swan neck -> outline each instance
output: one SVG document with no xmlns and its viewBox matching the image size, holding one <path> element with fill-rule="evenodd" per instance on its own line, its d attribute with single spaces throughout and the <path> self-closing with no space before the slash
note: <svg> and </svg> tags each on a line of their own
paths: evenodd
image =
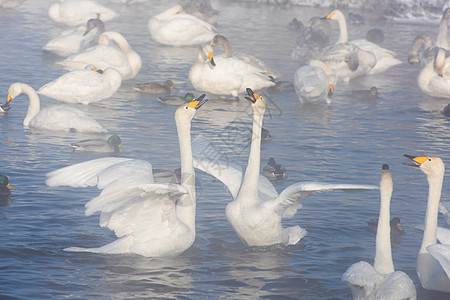
<svg viewBox="0 0 450 300">
<path fill-rule="evenodd" d="M 448 18 L 445 13 L 440 22 L 439 29 L 439 30 L 436 41 L 437 46 L 446 49 L 448 49 L 448 39 L 447 34 Z"/>
<path fill-rule="evenodd" d="M 445 174 L 434 175 L 428 175 L 427 177 L 429 188 L 427 206 L 425 220 L 425 226 L 423 239 L 420 251 L 419 253 L 428 253 L 426 248 L 431 245 L 436 244 L 437 240 L 436 234 L 438 217 L 439 202 L 440 200 L 444 175 Z"/>
<path fill-rule="evenodd" d="M 225 57 L 229 58 L 232 57 L 232 49 L 231 44 L 227 41 L 222 43 L 224 47 L 225 53 L 224 52 L 224 57 Z"/>
<path fill-rule="evenodd" d="M 340 31 L 340 33 L 338 41 L 337 40 L 336 44 L 344 43 L 347 43 L 348 39 L 348 34 L 347 29 L 345 16 L 344 15 L 340 15 L 337 20 L 339 25 Z"/>
<path fill-rule="evenodd" d="M 28 85 L 24 84 L 21 84 L 21 91 L 28 96 L 29 100 L 29 104 L 28 108 L 27 113 L 23 122 L 24 127 L 28 127 L 31 120 L 39 113 L 40 109 L 40 101 L 38 96 L 36 92 L 33 88 Z"/>
</svg>

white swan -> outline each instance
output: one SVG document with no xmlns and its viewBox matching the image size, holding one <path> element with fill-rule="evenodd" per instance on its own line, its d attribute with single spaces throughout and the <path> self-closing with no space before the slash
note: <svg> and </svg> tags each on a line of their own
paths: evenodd
<svg viewBox="0 0 450 300">
<path fill-rule="evenodd" d="M 88 65 L 84 70 L 76 70 L 65 74 L 41 87 L 38 91 L 39 94 L 61 101 L 71 103 L 78 103 L 87 104 L 109 98 L 118 90 L 122 82 L 122 78 L 119 72 L 113 68 L 107 68 L 104 70 L 99 70 Z"/>
<path fill-rule="evenodd" d="M 23 123 L 23 127 L 30 127 L 47 130 L 58 130 L 82 132 L 103 133 L 108 132 L 97 121 L 86 115 L 80 110 L 66 106 L 53 106 L 42 109 L 40 107 L 40 101 L 38 96 L 34 89 L 25 83 L 14 83 L 9 87 L 7 103 L 9 103 L 18 96 L 24 92 L 29 98 L 29 105 L 27 113 Z"/>
<path fill-rule="evenodd" d="M 101 33 L 105 32 L 105 27 L 103 22 L 98 18 L 93 19 L 89 19 L 86 26 L 81 25 L 74 29 L 65 30 L 60 34 L 56 37 L 47 42 L 43 47 L 44 51 L 50 52 L 62 57 L 66 57 L 73 54 L 83 51 L 88 48 L 98 44 L 98 39 Z"/>
<path fill-rule="evenodd" d="M 313 60 L 309 64 L 301 67 L 295 72 L 294 79 L 294 87 L 297 95 L 301 103 L 308 102 L 315 102 L 319 100 L 325 99 L 327 103 L 331 102 L 330 96 L 331 97 L 336 81 L 336 77 L 326 64 L 321 61 Z"/>
<path fill-rule="evenodd" d="M 426 94 L 433 97 L 437 97 L 450 98 L 450 58 L 446 58 L 446 52 L 443 48 L 439 48 L 433 60 L 424 67 L 419 74 L 418 79 L 418 85 L 421 90 Z"/>
<path fill-rule="evenodd" d="M 90 48 L 83 52 L 70 56 L 63 61 L 56 63 L 63 67 L 66 71 L 71 71 L 84 68 L 88 65 L 92 65 L 98 68 L 105 69 L 109 67 L 112 67 L 119 71 L 122 76 L 122 80 L 126 80 L 136 77 L 142 66 L 142 61 L 140 56 L 132 48 L 128 42 L 119 32 L 107 31 L 100 35 L 98 43 L 100 44 Z M 120 48 L 119 48 L 109 43 L 115 42 Z"/>
<path fill-rule="evenodd" d="M 76 26 L 85 24 L 89 19 L 96 18 L 100 13 L 102 20 L 106 22 L 115 18 L 118 16 L 118 13 L 104 6 L 99 4 L 94 1 L 88 0 L 60 0 L 55 2 L 49 7 L 48 14 L 51 20 L 57 23 L 61 23 L 70 26 Z"/>
<path fill-rule="evenodd" d="M 342 276 L 342 280 L 348 284 L 352 291 L 353 299 L 367 300 L 372 299 L 416 299 L 416 290 L 414 284 L 407 274 L 401 271 L 395 271 L 392 258 L 391 245 L 390 208 L 390 202 L 393 189 L 393 184 L 392 177 L 387 164 L 382 165 L 382 174 L 380 182 L 380 196 L 381 200 L 380 204 L 379 217 L 376 239 L 376 249 L 374 262 L 373 266 L 363 260 L 350 266 Z"/>
<path fill-rule="evenodd" d="M 122 144 L 121 139 L 118 135 L 114 134 L 107 138 L 107 140 L 99 139 L 88 139 L 77 142 L 71 144 L 73 151 L 80 152 L 86 152 L 107 153 L 116 153 L 120 151 L 119 147 L 124 147 Z"/>
<path fill-rule="evenodd" d="M 133 253 L 149 257 L 162 257 L 178 255 L 190 247 L 195 240 L 195 212 L 196 208 L 195 175 L 192 163 L 191 138 L 190 130 L 191 126 L 191 121 L 197 109 L 201 107 L 206 101 L 203 94 L 198 99 L 180 106 L 175 113 L 175 119 L 178 132 L 181 161 L 181 185 L 168 183 L 155 183 L 151 164 L 145 161 L 125 158 L 102 158 L 77 164 L 47 173 L 47 186 L 58 186 L 65 185 L 77 187 L 83 187 L 96 185 L 102 192 L 86 204 L 86 216 L 100 211 L 100 226 L 106 226 L 115 232 L 118 239 L 106 245 L 96 248 L 81 248 L 75 247 L 64 250 L 71 251 L 115 254 L 128 253 Z"/>
<path fill-rule="evenodd" d="M 164 45 L 179 46 L 189 46 L 198 45 L 209 41 L 215 36 L 215 30 L 213 26 L 191 15 L 185 13 L 181 5 L 176 5 L 153 17 L 149 20 L 148 27 L 149 30 L 153 39 L 159 43 Z"/>
<path fill-rule="evenodd" d="M 423 33 L 417 36 L 414 41 L 409 50 L 407 59 L 410 64 L 419 64 L 425 65 L 429 62 L 433 60 L 435 56 L 438 49 L 439 48 L 435 46 L 435 42 L 432 37 L 427 34 Z"/>
<path fill-rule="evenodd" d="M 248 163 L 244 176 L 242 176 L 242 171 L 227 162 L 221 162 L 214 153 L 209 157 L 198 158 L 194 156 L 194 167 L 206 172 L 222 181 L 228 188 L 234 199 L 226 207 L 226 217 L 243 243 L 248 246 L 266 246 L 275 244 L 294 245 L 306 234 L 306 230 L 297 225 L 287 228 L 283 228 L 281 219 L 292 217 L 301 206 L 300 202 L 315 192 L 328 191 L 336 189 L 374 189 L 378 188 L 372 185 L 332 184 L 313 182 L 299 182 L 288 187 L 279 195 L 270 181 L 264 176 L 260 174 L 260 154 L 261 132 L 263 117 L 265 110 L 265 100 L 248 88 L 249 97 L 245 97 L 251 102 L 253 113 L 253 120 L 252 139 Z M 194 142 L 194 153 L 198 155 L 211 153 L 214 148 L 210 148 L 202 142 Z"/>
<path fill-rule="evenodd" d="M 204 45 L 199 51 L 197 60 L 190 68 L 188 77 L 190 82 L 195 89 L 203 92 L 220 95 L 230 95 L 237 97 L 239 93 L 243 92 L 249 87 L 256 90 L 275 85 L 275 82 L 265 75 L 261 70 L 250 65 L 234 57 L 225 57 L 220 55 L 215 58 L 213 55 L 213 47 L 210 45 Z"/>
<path fill-rule="evenodd" d="M 446 292 L 450 292 L 450 245 L 436 244 L 437 240 L 436 234 L 438 215 L 438 211 L 442 188 L 445 170 L 445 166 L 442 160 L 438 157 L 417 157 L 409 155 L 404 155 L 414 163 L 404 163 L 407 165 L 418 167 L 426 174 L 429 187 L 427 207 L 426 211 L 424 232 L 421 246 L 417 261 L 417 273 L 423 288 L 431 290 L 436 290 Z"/>
<path fill-rule="evenodd" d="M 448 40 L 448 34 L 447 36 L 448 28 L 448 22 L 450 18 L 450 9 L 448 6 L 444 11 L 440 22 L 438 34 L 436 40 L 436 46 L 446 49 L 450 49 L 450 44 Z"/>
<path fill-rule="evenodd" d="M 340 35 L 338 40 L 336 44 L 344 43 L 348 42 L 355 45 L 364 50 L 372 52 L 376 57 L 376 64 L 372 69 L 367 72 L 367 74 L 374 74 L 381 73 L 394 66 L 403 63 L 395 57 L 395 52 L 386 49 L 381 47 L 380 46 L 365 39 L 363 39 L 348 41 L 348 36 L 345 16 L 340 10 L 336 9 L 326 16 L 326 18 L 337 21 L 339 25 L 340 31 Z"/>
</svg>

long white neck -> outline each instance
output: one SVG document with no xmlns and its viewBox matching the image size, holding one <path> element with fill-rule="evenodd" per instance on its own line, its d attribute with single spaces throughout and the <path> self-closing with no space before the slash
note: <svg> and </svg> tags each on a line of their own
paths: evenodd
<svg viewBox="0 0 450 300">
<path fill-rule="evenodd" d="M 179 142 L 181 166 L 181 184 L 187 189 L 189 193 L 181 196 L 177 203 L 176 209 L 178 218 L 184 223 L 191 228 L 191 230 L 195 231 L 195 218 L 196 202 L 195 179 L 195 174 L 193 166 L 190 129 L 191 127 L 191 122 L 175 118 L 177 129 Z"/>
<path fill-rule="evenodd" d="M 429 252 L 425 249 L 430 245 L 436 244 L 437 239 L 436 235 L 438 216 L 438 211 L 444 175 L 444 173 L 436 175 L 428 175 L 427 177 L 429 188 L 427 207 L 425 219 L 425 226 L 423 239 L 419 254 L 423 253 L 427 253 Z"/>
<path fill-rule="evenodd" d="M 345 16 L 341 13 L 340 13 L 337 18 L 337 21 L 339 25 L 340 31 L 340 33 L 338 41 L 337 40 L 336 44 L 345 43 L 348 41 L 348 34 L 347 29 Z"/>
<path fill-rule="evenodd" d="M 374 267 L 377 272 L 384 274 L 388 274 L 395 271 L 392 258 L 390 234 L 390 203 L 392 192 L 392 180 L 389 173 L 383 171 L 382 177 L 380 183 L 380 208 L 376 239 L 376 250 L 374 263 Z"/>
<path fill-rule="evenodd" d="M 258 183 L 260 171 L 260 156 L 261 134 L 262 127 L 265 108 L 261 110 L 255 109 L 253 111 L 253 116 L 252 137 L 250 150 L 248 162 L 242 185 L 236 200 L 251 205 L 255 204 L 258 200 Z M 261 99 L 257 101 L 264 101 L 264 99 Z"/>
<path fill-rule="evenodd" d="M 448 22 L 449 18 L 448 19 L 448 14 L 444 13 L 439 26 L 439 30 L 436 41 L 437 46 L 442 48 L 447 49 L 449 48 L 448 42 L 447 31 Z"/>
<path fill-rule="evenodd" d="M 31 120 L 39 113 L 40 109 L 40 101 L 38 96 L 34 89 L 30 86 L 26 84 L 22 83 L 18 83 L 18 85 L 20 85 L 21 92 L 26 94 L 29 98 L 29 104 L 26 116 L 23 122 L 23 126 L 28 127 Z"/>
</svg>

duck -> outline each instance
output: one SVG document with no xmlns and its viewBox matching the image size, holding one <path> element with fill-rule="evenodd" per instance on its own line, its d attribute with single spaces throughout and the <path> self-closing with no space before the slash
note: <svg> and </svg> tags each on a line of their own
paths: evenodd
<svg viewBox="0 0 450 300">
<path fill-rule="evenodd" d="M 182 96 L 175 95 L 171 95 L 161 96 L 157 98 L 158 101 L 165 104 L 170 105 L 180 105 L 184 103 L 192 101 L 194 98 L 194 94 L 190 92 L 187 92 L 184 97 Z"/>
<path fill-rule="evenodd" d="M 191 137 L 191 122 L 197 111 L 207 101 L 204 94 L 190 102 L 182 105 L 175 111 L 175 119 L 178 135 L 180 151 L 181 171 L 181 184 L 155 182 L 151 163 L 138 159 L 115 157 L 108 157 L 91 160 L 68 166 L 46 173 L 46 183 L 49 187 L 64 186 L 79 187 L 96 186 L 103 191 L 99 195 L 86 203 L 86 215 L 89 216 L 96 212 L 100 212 L 100 226 L 112 229 L 118 238 L 105 246 L 87 248 L 81 247 L 70 247 L 63 250 L 73 252 L 87 252 L 105 254 L 135 254 L 147 257 L 173 257 L 182 253 L 192 245 L 195 239 L 195 223 L 196 201 L 195 174 L 192 162 Z"/>
<path fill-rule="evenodd" d="M 56 23 L 60 23 L 69 26 L 77 26 L 85 24 L 90 19 L 94 18 L 99 14 L 105 22 L 113 19 L 119 16 L 119 14 L 111 9 L 96 2 L 91 0 L 60 0 L 51 4 L 48 10 L 48 15 L 52 21 Z"/>
<path fill-rule="evenodd" d="M 352 96 L 353 96 L 359 99 L 366 100 L 373 100 L 377 98 L 379 94 L 378 91 L 379 90 L 375 87 L 372 87 L 368 90 L 356 90 L 352 91 Z"/>
<path fill-rule="evenodd" d="M 99 139 L 88 139 L 73 143 L 70 145 L 74 152 L 86 152 L 109 153 L 117 153 L 120 151 L 120 147 L 124 147 L 122 143 L 121 139 L 118 135 L 114 134 L 109 136 L 107 140 Z"/>
<path fill-rule="evenodd" d="M 338 9 L 334 10 L 326 16 L 326 19 L 333 20 L 337 21 L 339 25 L 340 30 L 340 34 L 339 38 L 335 44 L 350 43 L 358 47 L 363 50 L 371 52 L 375 55 L 376 61 L 375 65 L 366 73 L 368 74 L 378 74 L 384 72 L 388 69 L 394 66 L 398 65 L 403 62 L 397 58 L 395 52 L 391 51 L 365 39 L 360 39 L 356 40 L 348 41 L 348 37 L 346 21 L 344 14 Z"/>
<path fill-rule="evenodd" d="M 190 67 L 188 78 L 193 87 L 197 90 L 207 93 L 219 95 L 230 95 L 237 98 L 239 93 L 245 92 L 246 88 L 249 87 L 256 90 L 274 86 L 275 84 L 271 77 L 266 76 L 261 70 L 241 60 L 234 57 L 225 57 L 220 55 L 215 58 L 213 54 L 213 47 L 205 43 L 200 49 L 196 62 Z"/>
<path fill-rule="evenodd" d="M 403 164 L 418 168 L 426 175 L 428 183 L 428 196 L 425 220 L 424 232 L 422 242 L 418 256 L 416 270 L 421 284 L 424 289 L 446 292 L 450 292 L 450 266 L 449 262 L 450 258 L 450 244 L 437 244 L 437 232 L 438 211 L 445 171 L 445 165 L 441 158 L 432 156 L 416 156 L 405 154 L 404 156 L 413 162 Z"/>
<path fill-rule="evenodd" d="M 107 133 L 106 129 L 96 121 L 78 109 L 62 105 L 46 107 L 41 109 L 39 97 L 35 90 L 27 84 L 18 82 L 10 85 L 8 92 L 7 104 L 23 93 L 29 97 L 29 104 L 27 113 L 23 122 L 23 126 L 26 128 L 35 128 L 43 130 L 56 130 L 72 132 Z"/>
<path fill-rule="evenodd" d="M 285 229 L 281 223 L 282 219 L 292 217 L 301 206 L 301 201 L 316 192 L 327 191 L 338 189 L 350 189 L 354 190 L 363 189 L 376 189 L 377 186 L 353 184 L 332 184 L 316 182 L 301 182 L 292 184 L 279 194 L 269 180 L 264 176 L 260 172 L 261 130 L 265 108 L 265 99 L 248 87 L 246 99 L 250 102 L 253 112 L 253 123 L 252 130 L 253 136 L 251 142 L 248 163 L 244 175 L 241 168 L 229 162 L 216 159 L 222 155 L 205 151 L 205 147 L 214 152 L 215 148 L 210 146 L 211 142 L 199 138 L 193 146 L 194 160 L 194 167 L 213 176 L 223 182 L 231 193 L 233 200 L 226 205 L 225 214 L 228 221 L 243 244 L 248 247 L 257 247 L 275 245 L 295 245 L 306 235 L 307 231 L 297 225 Z M 207 157 L 204 153 L 209 152 Z"/>
<path fill-rule="evenodd" d="M 390 221 L 391 235 L 396 234 L 404 234 L 405 232 L 402 225 L 401 226 L 400 218 L 398 217 L 393 217 Z M 376 233 L 377 231 L 378 223 L 378 219 L 370 219 L 368 222 L 368 228 L 370 232 Z"/>
<path fill-rule="evenodd" d="M 389 165 L 383 163 L 380 184 L 380 196 L 381 200 L 380 205 L 379 220 L 377 228 L 375 257 L 373 266 L 365 261 L 358 262 L 350 266 L 342 276 L 342 280 L 345 281 L 352 291 L 353 299 L 358 299 L 362 300 L 371 299 L 416 299 L 416 290 L 413 282 L 405 272 L 395 270 L 392 257 L 391 244 L 390 211 L 390 202 L 393 189 L 393 183 L 391 174 L 389 170 Z"/>
<path fill-rule="evenodd" d="M 186 13 L 181 5 L 178 4 L 151 18 L 148 23 L 148 29 L 153 39 L 157 42 L 163 45 L 176 46 L 193 46 L 205 43 L 211 40 L 215 34 L 215 28 L 208 23 L 192 15 Z"/>
<path fill-rule="evenodd" d="M 84 51 L 70 56 L 57 64 L 61 66 L 67 71 L 73 71 L 79 69 L 83 69 L 88 65 L 92 65 L 97 68 L 104 69 L 111 67 L 119 71 L 122 77 L 122 80 L 128 80 L 134 78 L 139 72 L 142 66 L 142 60 L 140 56 L 130 45 L 124 36 L 117 32 L 113 31 L 106 31 L 100 35 L 97 46 L 92 47 Z M 113 42 L 119 46 L 119 48 L 111 44 Z"/>
<path fill-rule="evenodd" d="M 15 188 L 10 184 L 9 179 L 6 175 L 0 175 L 0 196 L 2 197 L 6 197 L 10 195 L 11 194 L 11 190 L 9 189 L 15 190 Z"/>
<path fill-rule="evenodd" d="M 418 85 L 421 91 L 426 94 L 433 97 L 446 98 L 450 98 L 450 58 L 446 58 L 446 52 L 443 48 L 439 48 L 433 60 L 424 67 L 419 74 L 418 79 Z"/>
<path fill-rule="evenodd" d="M 276 163 L 273 157 L 270 157 L 266 166 L 264 166 L 262 174 L 270 180 L 273 181 L 283 180 L 287 178 L 288 177 L 286 169 L 282 165 L 276 164 Z"/>
<path fill-rule="evenodd" d="M 46 43 L 43 47 L 43 51 L 52 53 L 62 57 L 67 57 L 71 55 L 87 49 L 98 44 L 98 39 L 101 33 L 105 32 L 105 25 L 98 15 L 96 19 L 89 19 L 85 25 L 81 25 L 73 29 L 66 29 L 57 36 Z"/>
<path fill-rule="evenodd" d="M 165 94 L 170 95 L 172 87 L 175 90 L 175 86 L 172 80 L 167 80 L 163 83 L 165 84 L 154 83 L 152 82 L 143 84 L 139 84 L 134 87 L 135 90 L 143 93 L 152 94 Z"/>
<path fill-rule="evenodd" d="M 324 62 L 317 60 L 312 60 L 310 63 L 301 67 L 295 72 L 294 79 L 294 88 L 299 100 L 301 103 L 316 102 L 320 100 L 325 100 L 328 104 L 331 102 L 331 98 L 337 79 L 332 70 Z"/>
<path fill-rule="evenodd" d="M 54 80 L 44 85 L 38 90 L 38 94 L 60 101 L 70 103 L 79 103 L 87 105 L 88 104 L 110 98 L 120 88 L 122 81 L 121 73 L 114 68 L 109 67 L 104 70 L 100 70 L 89 64 L 84 70 L 76 70 L 66 73 Z"/>
</svg>

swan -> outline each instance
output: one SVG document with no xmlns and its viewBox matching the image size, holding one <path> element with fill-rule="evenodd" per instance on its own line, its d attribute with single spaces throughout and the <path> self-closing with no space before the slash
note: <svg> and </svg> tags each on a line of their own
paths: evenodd
<svg viewBox="0 0 450 300">
<path fill-rule="evenodd" d="M 446 52 L 443 48 L 439 48 L 435 56 L 433 61 L 429 62 L 420 72 L 418 78 L 418 85 L 422 92 L 430 96 L 435 97 L 450 98 L 450 58 L 446 58 Z"/>
<path fill-rule="evenodd" d="M 439 211 L 443 216 L 448 226 L 449 224 L 450 226 L 450 201 L 441 201 L 439 204 Z"/>
<path fill-rule="evenodd" d="M 426 211 L 424 232 L 422 242 L 417 261 L 417 273 L 420 280 L 421 284 L 424 289 L 435 290 L 446 292 L 450 292 L 450 245 L 436 244 L 437 240 L 436 234 L 438 215 L 438 211 L 442 188 L 445 170 L 445 166 L 442 160 L 438 157 L 419 156 L 403 155 L 407 158 L 413 161 L 413 163 L 403 163 L 407 165 L 420 168 L 426 174 L 429 187 L 427 207 Z"/>
<path fill-rule="evenodd" d="M 272 139 L 272 136 L 269 130 L 263 127 L 261 129 L 261 142 L 264 143 L 270 143 Z M 250 141 L 251 141 L 253 137 L 252 130 L 251 128 L 247 136 L 247 140 Z"/>
<path fill-rule="evenodd" d="M 8 93 L 7 103 L 9 103 L 18 96 L 23 93 L 27 95 L 29 99 L 29 104 L 27 113 L 23 122 L 23 126 L 46 130 L 57 130 L 81 132 L 104 133 L 108 131 L 100 125 L 97 121 L 86 115 L 80 110 L 66 106 L 53 106 L 40 109 L 40 100 L 35 90 L 30 86 L 24 83 L 14 83 L 10 85 Z"/>
<path fill-rule="evenodd" d="M 10 184 L 9 179 L 6 175 L 0 175 L 0 196 L 2 197 L 6 197 L 10 195 L 11 193 L 10 189 L 15 190 L 15 188 Z"/>
<path fill-rule="evenodd" d="M 64 30 L 61 34 L 47 42 L 43 47 L 44 51 L 50 52 L 62 57 L 66 57 L 84 50 L 97 44 L 99 36 L 105 31 L 105 26 L 102 20 L 98 17 L 94 19 L 89 19 L 85 27 L 81 25 L 73 29 Z"/>
<path fill-rule="evenodd" d="M 117 17 L 118 13 L 104 6 L 99 4 L 94 1 L 88 0 L 59 0 L 50 5 L 48 11 L 48 15 L 52 21 L 57 23 L 61 23 L 68 26 L 76 26 L 85 24 L 89 19 L 96 18 L 97 15 L 101 15 L 103 21 L 108 21 L 113 19 Z"/>
<path fill-rule="evenodd" d="M 213 46 L 206 44 L 201 47 L 196 62 L 190 67 L 188 78 L 193 87 L 197 90 L 208 93 L 220 95 L 230 95 L 237 97 L 239 93 L 244 92 L 248 86 L 256 90 L 276 85 L 274 81 L 262 73 L 260 69 L 254 67 L 236 58 L 232 57 L 227 58 L 220 55 L 215 58 L 213 54 Z"/>
<path fill-rule="evenodd" d="M 116 153 L 120 151 L 119 147 L 123 147 L 121 139 L 118 135 L 115 134 L 110 136 L 107 140 L 97 139 L 88 139 L 77 142 L 71 144 L 72 149 L 77 152 L 87 152 L 110 153 Z"/>
<path fill-rule="evenodd" d="M 71 71 L 84 68 L 88 65 L 92 65 L 98 68 L 105 69 L 109 67 L 112 67 L 119 71 L 122 77 L 122 80 L 126 80 L 136 77 L 142 66 L 142 61 L 140 55 L 134 51 L 126 39 L 120 33 L 112 31 L 106 31 L 100 35 L 98 45 L 85 50 L 85 51 L 72 55 L 57 64 L 61 65 L 66 71 Z M 119 46 L 119 48 L 111 44 L 112 41 Z"/>
<path fill-rule="evenodd" d="M 197 111 L 206 101 L 203 95 L 195 100 L 180 106 L 175 113 L 175 119 L 178 133 L 181 161 L 181 185 L 169 183 L 155 183 L 151 164 L 142 160 L 111 157 L 96 159 L 65 167 L 51 172 L 47 174 L 46 184 L 51 187 L 64 185 L 76 187 L 96 186 L 103 191 L 86 204 L 86 216 L 100 211 L 100 226 L 105 226 L 114 231 L 118 239 L 106 245 L 96 248 L 82 248 L 76 247 L 66 248 L 65 251 L 87 252 L 113 254 L 133 253 L 148 257 L 159 257 L 176 256 L 190 247 L 195 240 L 195 211 L 196 207 L 195 176 L 192 160 L 191 139 L 190 135 L 191 121 Z"/>
<path fill-rule="evenodd" d="M 403 63 L 395 57 L 395 52 L 386 49 L 381 47 L 380 46 L 365 39 L 359 39 L 348 42 L 350 43 L 355 45 L 361 49 L 372 52 L 376 58 L 376 64 L 372 69 L 367 72 L 367 74 L 376 74 L 381 73 L 394 66 Z M 334 20 L 338 22 L 340 30 L 340 35 L 338 40 L 335 44 L 347 43 L 348 41 L 348 36 L 345 16 L 340 10 L 336 9 L 326 16 L 326 19 Z"/>
<path fill-rule="evenodd" d="M 342 280 L 348 284 L 352 291 L 353 299 L 369 300 L 370 299 L 416 299 L 416 290 L 414 284 L 407 274 L 401 271 L 395 271 L 391 250 L 391 241 L 390 237 L 391 233 L 390 220 L 390 202 L 393 189 L 393 184 L 392 177 L 387 164 L 382 165 L 382 173 L 380 183 L 380 196 L 381 200 L 380 204 L 379 219 L 376 238 L 376 249 L 374 262 L 373 266 L 363 260 L 350 266 L 342 276 Z"/>
<path fill-rule="evenodd" d="M 63 102 L 88 104 L 109 98 L 118 90 L 122 82 L 121 74 L 116 69 L 109 67 L 104 70 L 99 70 L 89 65 L 83 70 L 77 70 L 66 73 L 58 78 L 46 84 L 39 89 L 37 93 Z"/>
<path fill-rule="evenodd" d="M 447 32 L 448 22 L 450 18 L 450 7 L 447 7 L 444 11 L 439 25 L 439 29 L 438 34 L 436 40 L 436 46 L 442 48 L 446 49 L 450 49 L 450 44 L 449 44 Z"/>
<path fill-rule="evenodd" d="M 425 65 L 431 61 L 432 61 L 438 49 L 439 48 L 435 46 L 435 42 L 432 37 L 427 34 L 423 33 L 417 36 L 414 41 L 409 50 L 407 59 L 410 64 L 419 64 Z"/>
<path fill-rule="evenodd" d="M 262 174 L 270 180 L 272 181 L 279 180 L 283 180 L 287 178 L 288 177 L 286 169 L 281 165 L 276 163 L 273 157 L 270 157 L 266 166 L 264 166 Z"/>
<path fill-rule="evenodd" d="M 301 67 L 295 72 L 294 79 L 294 87 L 297 95 L 301 103 L 310 102 L 316 102 L 320 100 L 325 99 L 327 103 L 332 102 L 330 98 L 333 92 L 334 87 L 336 83 L 336 77 L 327 65 L 321 61 L 313 60 L 309 64 Z"/>
<path fill-rule="evenodd" d="M 221 162 L 216 154 L 209 150 L 215 150 L 201 140 L 194 142 L 194 153 L 198 156 L 193 158 L 195 167 L 215 177 L 225 184 L 235 200 L 227 204 L 225 212 L 227 219 L 234 229 L 238 236 L 246 246 L 267 246 L 277 244 L 294 245 L 306 234 L 306 230 L 297 225 L 287 228 L 283 228 L 281 219 L 292 217 L 301 206 L 300 202 L 315 192 L 328 191 L 336 189 L 376 189 L 376 186 L 351 184 L 331 184 L 315 182 L 299 182 L 287 187 L 280 195 L 271 183 L 265 176 L 260 175 L 260 154 L 261 130 L 265 108 L 265 99 L 254 93 L 251 89 L 246 89 L 249 97 L 245 97 L 251 102 L 253 113 L 253 135 L 247 167 L 243 176 L 241 170 L 228 162 Z M 204 154 L 208 153 L 207 157 L 198 157 Z"/>
<path fill-rule="evenodd" d="M 153 82 L 143 84 L 139 84 L 134 87 L 135 90 L 143 93 L 154 94 L 165 94 L 170 95 L 172 87 L 174 90 L 175 88 L 174 84 L 172 80 L 166 80 L 162 85 L 157 83 L 153 83 Z"/>
<path fill-rule="evenodd" d="M 182 6 L 178 4 L 155 16 L 150 19 L 148 24 L 148 28 L 153 39 L 160 44 L 174 46 L 192 46 L 201 44 L 209 41 L 215 36 L 215 28 L 211 25 L 204 21 L 203 21 L 192 15 L 185 13 Z"/>
<path fill-rule="evenodd" d="M 244 62 L 260 70 L 262 75 L 270 78 L 270 77 L 274 80 L 280 77 L 280 73 L 276 71 L 267 65 L 261 60 L 251 55 L 245 54 L 233 54 L 232 47 L 228 39 L 224 36 L 219 34 L 214 36 L 214 38 L 210 41 L 211 46 L 218 45 L 222 45 L 225 51 L 222 57 L 229 58 L 235 57 L 239 59 Z M 214 56 L 217 63 L 218 56 Z"/>
</svg>

